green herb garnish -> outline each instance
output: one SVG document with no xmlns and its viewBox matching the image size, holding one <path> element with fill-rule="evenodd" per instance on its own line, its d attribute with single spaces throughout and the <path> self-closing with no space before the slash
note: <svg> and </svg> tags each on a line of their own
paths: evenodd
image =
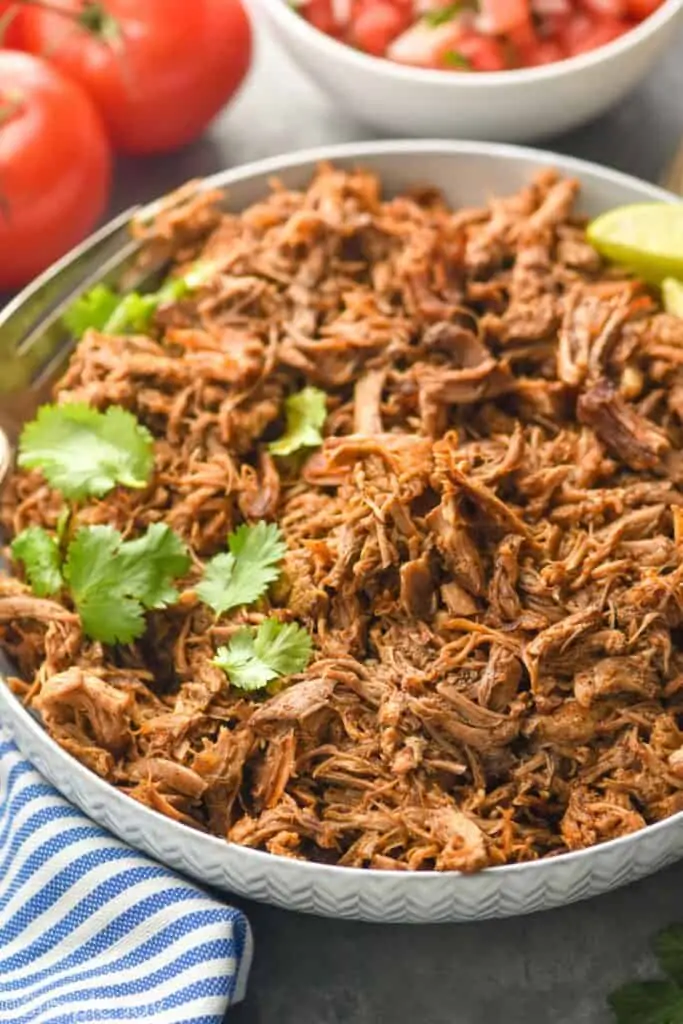
<svg viewBox="0 0 683 1024">
<path fill-rule="evenodd" d="M 232 685 L 242 690 L 255 690 L 263 688 L 272 680 L 303 671 L 310 660 L 312 645 L 311 636 L 296 623 L 284 624 L 273 618 L 267 618 L 257 628 L 243 627 L 234 634 L 228 646 L 219 648 L 214 663 L 227 674 Z"/>
<path fill-rule="evenodd" d="M 286 430 L 282 437 L 269 444 L 269 451 L 278 456 L 288 456 L 303 448 L 319 446 L 323 440 L 321 432 L 327 413 L 325 392 L 313 387 L 306 387 L 301 391 L 290 396 L 285 401 Z"/>
<path fill-rule="evenodd" d="M 61 404 L 40 407 L 36 418 L 23 429 L 19 444 L 18 465 L 24 468 L 41 470 L 50 485 L 71 500 L 79 500 L 89 496 L 101 497 L 118 484 L 140 489 L 148 483 L 153 467 L 153 439 L 149 432 L 132 414 L 117 406 L 112 406 L 102 413 L 84 403 Z"/>
<path fill-rule="evenodd" d="M 449 50 L 444 53 L 442 60 L 449 67 L 465 70 L 471 70 L 472 66 L 471 62 L 466 56 L 455 50 Z"/>
<path fill-rule="evenodd" d="M 229 552 L 216 555 L 206 566 L 202 580 L 196 588 L 197 595 L 219 615 L 230 609 L 253 603 L 266 593 L 268 586 L 278 578 L 280 571 L 278 567 L 286 551 L 284 539 L 277 525 L 260 522 L 254 526 L 242 525 L 228 537 Z"/>
<path fill-rule="evenodd" d="M 30 526 L 16 537 L 11 546 L 11 552 L 14 559 L 23 564 L 32 591 L 39 597 L 50 597 L 59 592 L 63 585 L 61 566 L 61 554 L 58 539 L 40 526 Z"/>
<path fill-rule="evenodd" d="M 423 16 L 423 21 L 431 27 L 435 28 L 447 23 L 454 19 L 466 9 L 468 5 L 462 2 L 454 2 L 440 8 L 435 8 L 426 12 Z"/>
</svg>

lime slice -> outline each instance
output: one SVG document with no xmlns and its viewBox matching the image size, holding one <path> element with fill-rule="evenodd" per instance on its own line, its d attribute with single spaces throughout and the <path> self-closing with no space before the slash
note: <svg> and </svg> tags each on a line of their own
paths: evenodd
<svg viewBox="0 0 683 1024">
<path fill-rule="evenodd" d="M 650 283 L 658 284 L 666 277 L 683 278 L 683 204 L 645 203 L 618 207 L 598 217 L 589 224 L 587 235 L 590 242 L 604 257 L 625 266 Z"/>
<path fill-rule="evenodd" d="M 667 277 L 662 282 L 661 288 L 663 304 L 666 312 L 678 317 L 683 318 L 683 282 L 673 278 Z"/>
</svg>

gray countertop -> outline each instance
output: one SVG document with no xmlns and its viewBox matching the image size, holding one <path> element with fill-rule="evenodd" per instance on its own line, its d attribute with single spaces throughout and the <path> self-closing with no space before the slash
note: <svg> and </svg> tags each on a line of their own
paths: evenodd
<svg viewBox="0 0 683 1024">
<path fill-rule="evenodd" d="M 252 922 L 257 947 L 247 1002 L 228 1015 L 231 1024 L 530 1024 L 608 1024 L 612 1017 L 605 1007 L 605 994 L 627 979 L 647 976 L 654 968 L 647 944 L 655 931 L 683 915 L 683 863 L 637 885 L 589 902 L 527 918 L 464 925 L 412 926 L 375 926 L 308 918 L 256 905 L 244 905 Z M 320 144 L 371 138 L 373 133 L 342 114 L 266 41 L 260 40 L 255 70 L 247 87 L 201 143 L 176 156 L 141 163 L 123 162 L 114 202 L 116 208 L 149 199 L 191 177 L 264 156 Z M 650 180 L 657 180 L 683 134 L 683 40 L 683 36 L 648 81 L 609 115 L 579 131 L 548 142 L 547 147 L 602 162 Z"/>
</svg>

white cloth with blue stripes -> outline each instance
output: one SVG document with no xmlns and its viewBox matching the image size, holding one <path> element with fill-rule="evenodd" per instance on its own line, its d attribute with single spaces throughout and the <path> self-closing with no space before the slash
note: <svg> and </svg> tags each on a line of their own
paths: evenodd
<svg viewBox="0 0 683 1024">
<path fill-rule="evenodd" d="M 147 1021 L 151 1024 L 220 1024 L 228 1007 L 243 998 L 251 957 L 251 934 L 245 916 L 110 835 L 68 802 L 27 762 L 0 729 L 0 1024 L 83 1024 L 100 1021 Z"/>
</svg>

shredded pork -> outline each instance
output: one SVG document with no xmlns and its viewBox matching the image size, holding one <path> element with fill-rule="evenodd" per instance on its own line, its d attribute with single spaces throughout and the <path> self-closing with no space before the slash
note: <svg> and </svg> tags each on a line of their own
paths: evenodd
<svg viewBox="0 0 683 1024">
<path fill-rule="evenodd" d="M 215 261 L 216 275 L 202 292 L 158 311 L 150 337 L 85 335 L 56 389 L 56 400 L 124 405 L 156 438 L 154 479 L 143 492 L 122 488 L 78 508 L 77 524 L 111 523 L 130 537 L 163 520 L 188 542 L 195 562 L 176 607 L 151 614 L 143 640 L 111 649 L 85 639 L 69 604 L 37 598 L 15 577 L 0 580 L 0 641 L 18 669 L 11 684 L 40 716 L 51 736 L 95 772 L 156 811 L 237 843 L 289 857 L 376 868 L 472 871 L 574 850 L 627 834 L 683 809 L 682 505 L 683 321 L 665 314 L 647 287 L 600 263 L 573 211 L 578 185 L 547 171 L 515 196 L 493 199 L 486 208 L 450 210 L 430 189 L 386 200 L 374 175 L 324 166 L 303 192 L 276 186 L 268 197 L 239 214 L 222 212 L 216 196 L 187 196 L 160 212 L 152 244 L 172 247 L 179 267 L 196 258 Z M 227 533 L 242 522 L 277 521 L 288 543 L 283 575 L 259 607 L 215 618 L 193 592 L 203 561 L 225 548 Z M 211 659 L 241 623 L 258 623 L 267 613 L 305 626 L 316 649 L 309 667 L 275 693 L 249 694 L 234 688 Z M 267 442 L 282 434 L 284 399 L 309 384 L 328 394 L 323 447 L 290 462 L 269 455 Z M 14 472 L 0 510 L 8 538 L 32 523 L 54 528 L 62 502 L 37 473 Z"/>
</svg>

